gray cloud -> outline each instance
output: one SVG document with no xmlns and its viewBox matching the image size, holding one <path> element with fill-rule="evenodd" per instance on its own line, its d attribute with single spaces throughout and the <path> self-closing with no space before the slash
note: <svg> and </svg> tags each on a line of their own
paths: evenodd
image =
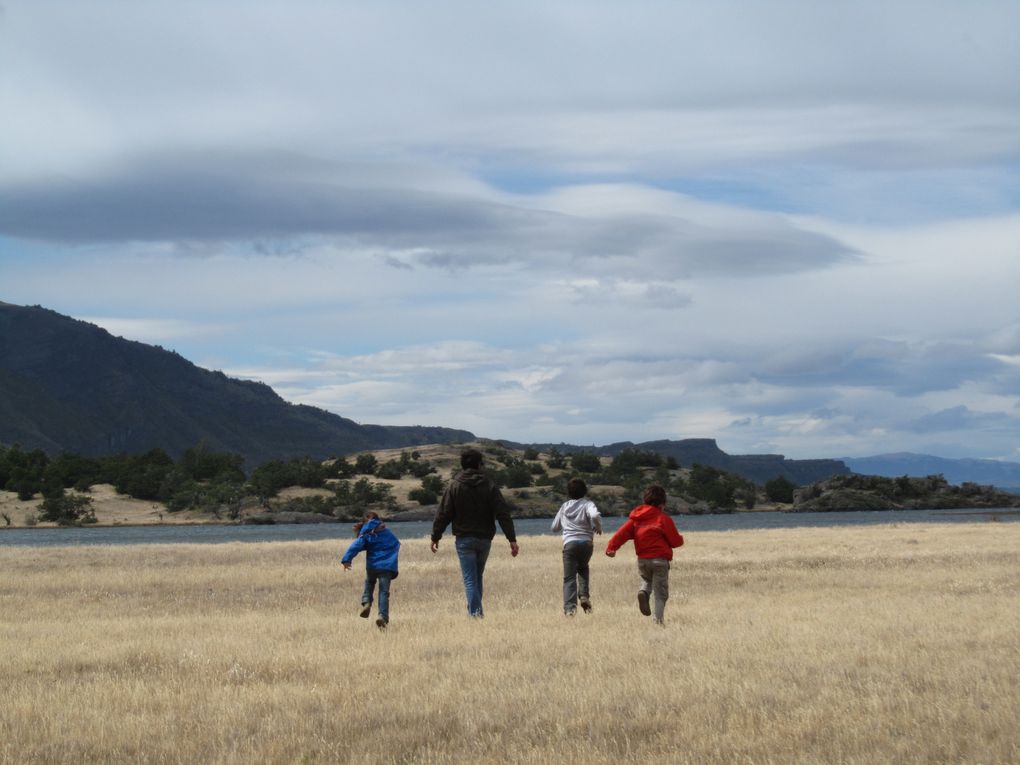
<svg viewBox="0 0 1020 765">
<path fill-rule="evenodd" d="M 503 200 L 494 192 L 471 194 L 382 185 L 371 174 L 394 184 L 389 167 L 350 169 L 342 163 L 315 163 L 304 157 L 200 153 L 141 159 L 120 173 L 51 182 L 0 186 L 0 231 L 9 236 L 71 242 L 188 241 L 254 240 L 255 253 L 277 255 L 301 250 L 289 239 L 314 236 L 341 237 L 353 245 L 412 251 L 400 261 L 450 269 L 519 261 L 540 267 L 569 266 L 571 261 L 587 263 L 588 268 L 613 270 L 616 265 L 597 261 L 623 258 L 639 276 L 657 274 L 666 279 L 713 273 L 751 275 L 786 273 L 825 267 L 854 258 L 852 251 L 831 237 L 800 230 L 775 218 L 768 227 L 739 221 L 706 223 L 677 216 L 603 213 L 580 216 Z"/>
</svg>

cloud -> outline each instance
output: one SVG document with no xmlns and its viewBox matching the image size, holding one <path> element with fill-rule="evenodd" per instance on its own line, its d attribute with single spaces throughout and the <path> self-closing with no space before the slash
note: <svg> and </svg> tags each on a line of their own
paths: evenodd
<svg viewBox="0 0 1020 765">
<path fill-rule="evenodd" d="M 945 2 L 822 4 L 800 0 L 725 4 L 652 2 L 636 12 L 626 3 L 419 4 L 251 0 L 242 14 L 227 4 L 41 1 L 5 3 L 0 56 L 0 250 L 5 299 L 91 317 L 127 336 L 171 345 L 185 356 L 270 382 L 285 396 L 367 422 L 446 424 L 494 437 L 588 443 L 714 435 L 729 452 L 781 451 L 792 456 L 855 454 L 965 442 L 974 453 L 1009 454 L 1017 447 L 1020 343 L 1014 294 L 1020 279 L 1020 173 L 1019 5 L 1010 1 L 964 5 Z"/>
</svg>

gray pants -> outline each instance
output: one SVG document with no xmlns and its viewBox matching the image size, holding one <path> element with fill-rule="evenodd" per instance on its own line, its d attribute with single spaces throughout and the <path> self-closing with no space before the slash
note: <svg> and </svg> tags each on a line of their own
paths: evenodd
<svg viewBox="0 0 1020 765">
<path fill-rule="evenodd" d="M 590 597 L 589 580 L 590 562 L 593 552 L 593 544 L 589 542 L 574 541 L 566 544 L 563 548 L 562 554 L 564 575 L 563 582 L 563 592 L 564 610 L 568 613 L 576 610 L 579 598 L 586 599 Z"/>
<path fill-rule="evenodd" d="M 665 605 L 669 595 L 669 575 L 670 565 L 669 561 L 660 558 L 650 559 L 644 559 L 638 558 L 638 567 L 642 582 L 640 590 L 654 596 L 654 618 L 657 623 L 662 623 Z"/>
</svg>

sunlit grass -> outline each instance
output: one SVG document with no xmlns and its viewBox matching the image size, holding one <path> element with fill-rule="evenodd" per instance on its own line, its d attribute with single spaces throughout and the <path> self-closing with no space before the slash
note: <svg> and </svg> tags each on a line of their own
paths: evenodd
<svg viewBox="0 0 1020 765">
<path fill-rule="evenodd" d="M 694 762 L 799 763 L 946 762 L 1005 763 L 1020 761 L 1020 523 L 690 533 L 674 564 L 665 628 L 657 628 L 635 608 L 637 577 L 631 546 L 609 561 L 600 539 L 593 565 L 593 616 L 562 617 L 559 542 L 553 537 L 524 537 L 521 556 L 511 560 L 505 541 L 497 537 L 486 579 L 486 620 L 468 620 L 451 538 L 432 556 L 425 539 L 404 539 L 400 577 L 394 582 L 390 629 L 383 634 L 357 615 L 362 561 L 347 575 L 337 565 L 343 546 L 330 542 L 56 548 L 0 548 L 0 640 L 0 761 L 13 763 L 130 762 Z"/>
</svg>

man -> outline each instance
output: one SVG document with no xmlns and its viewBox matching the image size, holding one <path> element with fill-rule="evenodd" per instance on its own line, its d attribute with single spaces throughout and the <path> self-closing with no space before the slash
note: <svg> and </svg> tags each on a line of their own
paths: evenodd
<svg viewBox="0 0 1020 765">
<path fill-rule="evenodd" d="M 466 595 L 468 612 L 471 617 L 480 618 L 484 616 L 482 604 L 484 570 L 495 532 L 495 521 L 499 522 L 500 527 L 509 542 L 512 556 L 516 557 L 519 551 L 513 521 L 509 513 L 509 507 L 495 483 L 481 469 L 484 455 L 476 449 L 468 449 L 461 453 L 461 472 L 454 477 L 444 493 L 435 517 L 431 537 L 431 551 L 436 554 L 442 534 L 451 522 Z"/>
</svg>

